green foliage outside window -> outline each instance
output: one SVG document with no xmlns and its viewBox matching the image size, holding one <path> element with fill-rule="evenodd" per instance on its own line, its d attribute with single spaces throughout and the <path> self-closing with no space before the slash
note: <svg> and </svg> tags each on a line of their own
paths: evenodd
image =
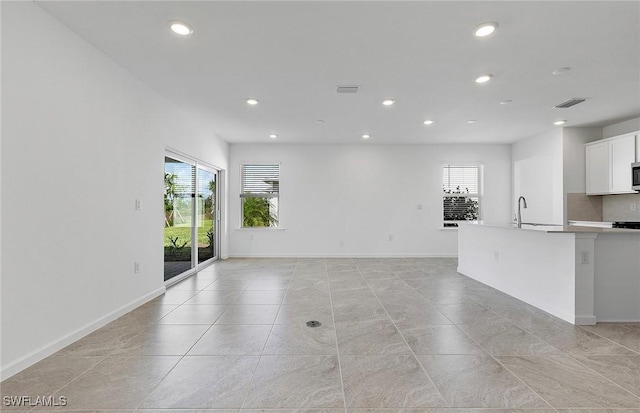
<svg viewBox="0 0 640 413">
<path fill-rule="evenodd" d="M 273 227 L 278 225 L 278 218 L 274 212 L 269 198 L 253 197 L 248 197 L 243 199 L 243 227 Z"/>
<path fill-rule="evenodd" d="M 444 221 L 474 221 L 479 219 L 479 205 L 477 197 L 461 196 L 445 196 L 443 198 Z M 462 194 L 469 193 L 468 189 L 466 190 L 461 190 L 459 186 L 454 190 L 444 190 L 445 194 Z M 457 224 L 445 224 L 445 226 L 457 226 Z"/>
<path fill-rule="evenodd" d="M 444 197 L 444 206 L 445 210 L 444 219 L 446 221 L 474 220 L 478 220 L 478 202 L 472 198 L 466 197 Z"/>
</svg>

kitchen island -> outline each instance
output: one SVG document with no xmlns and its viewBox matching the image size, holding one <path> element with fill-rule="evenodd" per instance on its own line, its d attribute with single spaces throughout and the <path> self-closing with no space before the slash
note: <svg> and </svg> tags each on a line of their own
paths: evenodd
<svg viewBox="0 0 640 413">
<path fill-rule="evenodd" d="M 458 229 L 458 272 L 501 291 L 571 323 L 578 325 L 590 325 L 599 322 L 640 322 L 640 231 L 636 230 L 569 226 L 526 226 L 516 228 L 510 224 L 462 223 Z"/>
</svg>

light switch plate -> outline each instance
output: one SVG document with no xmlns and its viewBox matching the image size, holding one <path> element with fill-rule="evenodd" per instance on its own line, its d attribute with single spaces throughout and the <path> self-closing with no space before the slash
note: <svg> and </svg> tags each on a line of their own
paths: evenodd
<svg viewBox="0 0 640 413">
<path fill-rule="evenodd" d="M 589 264 L 589 252 L 587 251 L 581 251 L 580 257 L 581 259 L 581 264 Z"/>
</svg>

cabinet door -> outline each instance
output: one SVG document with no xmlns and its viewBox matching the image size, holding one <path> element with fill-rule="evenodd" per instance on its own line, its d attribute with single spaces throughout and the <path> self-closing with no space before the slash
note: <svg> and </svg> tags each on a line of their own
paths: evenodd
<svg viewBox="0 0 640 413">
<path fill-rule="evenodd" d="M 610 144 L 611 174 L 611 193 L 632 193 L 631 184 L 631 165 L 635 160 L 635 135 L 627 135 L 611 140 Z"/>
<path fill-rule="evenodd" d="M 609 142 L 600 142 L 602 143 L 591 144 L 586 146 L 586 194 L 604 194 L 610 192 L 610 167 Z"/>
</svg>

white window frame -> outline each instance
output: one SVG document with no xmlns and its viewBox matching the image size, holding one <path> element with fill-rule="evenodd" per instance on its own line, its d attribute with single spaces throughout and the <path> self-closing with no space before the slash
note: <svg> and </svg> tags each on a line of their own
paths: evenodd
<svg viewBox="0 0 640 413">
<path fill-rule="evenodd" d="M 444 220 L 444 197 L 463 197 L 478 198 L 478 216 L 477 220 L 468 220 L 463 222 L 477 222 L 482 220 L 482 210 L 483 212 L 482 204 L 483 182 L 483 165 L 480 163 L 446 163 L 441 166 L 440 172 L 441 174 L 440 179 L 441 185 L 444 175 L 444 171 L 445 167 L 453 168 L 455 167 L 466 168 L 473 167 L 477 168 L 477 193 L 462 193 L 458 194 L 452 193 L 443 193 L 444 188 L 441 186 L 441 199 L 440 218 L 443 229 L 456 229 L 458 228 L 457 224 L 464 221 L 458 220 Z"/>
<path fill-rule="evenodd" d="M 239 190 L 240 196 L 240 216 L 239 229 L 259 230 L 275 230 L 282 229 L 280 225 L 281 224 L 280 213 L 280 190 L 281 168 L 281 164 L 278 162 L 241 162 L 239 166 L 240 186 Z M 267 193 L 245 194 L 243 185 L 244 181 L 244 168 L 246 165 L 261 166 L 278 166 L 278 193 Z M 244 226 L 244 198 L 273 198 L 277 199 L 277 206 L 276 210 L 277 222 L 275 226 L 261 227 Z"/>
<path fill-rule="evenodd" d="M 198 168 L 215 174 L 217 180 L 216 191 L 214 195 L 216 200 L 214 214 L 214 234 L 215 238 L 214 243 L 214 256 L 202 262 L 198 263 L 198 253 L 197 248 L 192 248 L 192 268 L 165 281 L 164 283 L 166 287 L 173 285 L 195 274 L 199 271 L 211 265 L 220 259 L 221 241 L 222 238 L 221 233 L 221 220 L 223 203 L 221 186 L 223 181 L 223 176 L 224 170 L 208 163 L 174 149 L 166 147 L 164 153 L 164 157 L 168 157 L 194 167 L 195 169 L 195 179 L 194 183 L 196 192 L 198 187 L 199 180 L 198 173 Z M 197 230 L 198 226 L 194 225 L 191 229 L 191 236 L 192 242 L 198 238 Z M 195 220 L 199 214 L 196 201 L 192 206 L 192 214 Z"/>
</svg>

